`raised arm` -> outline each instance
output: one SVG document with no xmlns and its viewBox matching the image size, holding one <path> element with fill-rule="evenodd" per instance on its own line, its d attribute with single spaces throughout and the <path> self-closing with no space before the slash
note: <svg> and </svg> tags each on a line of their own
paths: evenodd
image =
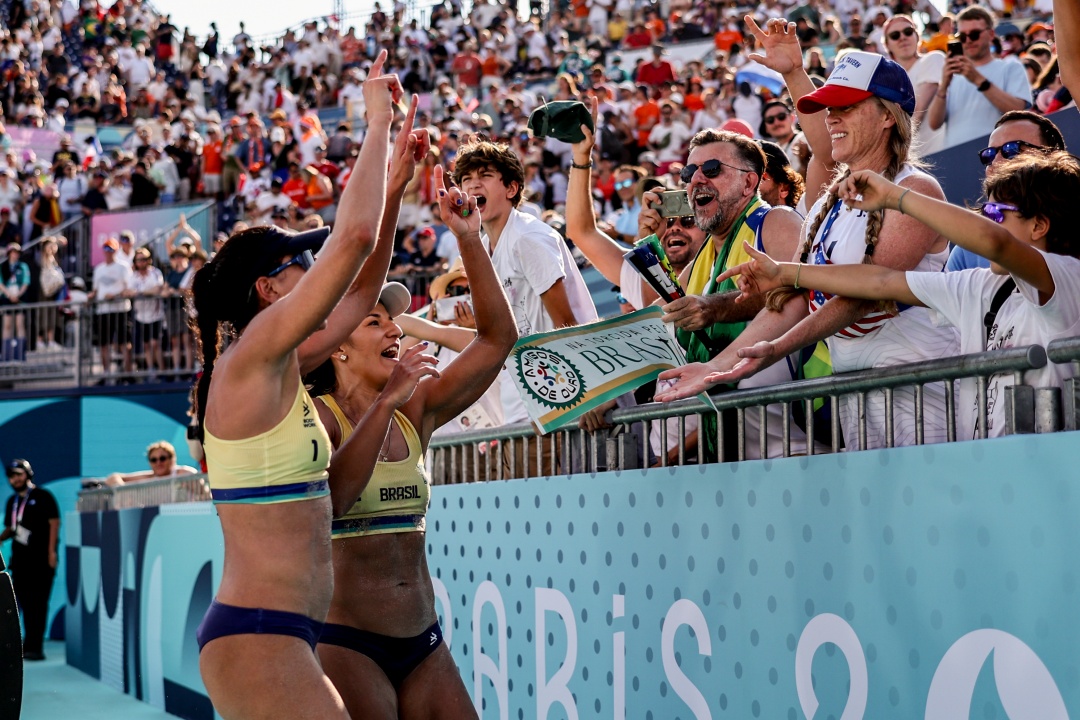
<svg viewBox="0 0 1080 720">
<path fill-rule="evenodd" d="M 395 320 L 405 334 L 419 342 L 424 341 L 432 342 L 459 353 L 476 337 L 476 331 L 468 328 L 451 325 L 443 325 L 412 315 L 405 314 L 400 316 Z"/>
<path fill-rule="evenodd" d="M 368 132 L 356 164 L 363 171 L 349 183 L 343 196 L 337 222 L 317 261 L 290 293 L 256 316 L 245 332 L 245 338 L 255 336 L 257 341 L 248 343 L 246 355 L 275 360 L 298 348 L 307 337 L 317 331 L 354 281 L 360 268 L 375 244 L 385 201 L 390 126 L 393 115 L 393 104 L 401 95 L 400 83 L 395 75 L 382 75 L 382 67 L 387 54 L 383 50 L 364 84 L 368 123 Z"/>
<path fill-rule="evenodd" d="M 1073 0 L 1054 0 L 1053 5 L 1054 30 L 1057 54 L 1062 82 L 1074 97 L 1080 96 L 1080 5 Z"/>
<path fill-rule="evenodd" d="M 425 443 L 431 433 L 474 403 L 495 380 L 517 338 L 516 326 L 507 300 L 490 258 L 480 239 L 480 214 L 476 209 L 474 199 L 455 188 L 445 189 L 441 166 L 435 169 L 435 181 L 440 203 L 440 214 L 458 239 L 463 264 L 468 277 L 475 308 L 476 337 L 442 372 L 441 376 L 422 383 L 423 419 L 422 439 Z"/>
<path fill-rule="evenodd" d="M 840 196 L 846 204 L 861 210 L 873 210 L 877 208 L 899 209 L 902 204 L 903 213 L 917 220 L 954 243 L 1001 266 L 1018 278 L 1038 289 L 1041 301 L 1045 302 L 1054 295 L 1055 283 L 1044 257 L 1035 247 L 1014 237 L 1003 225 L 937 198 L 889 182 L 877 174 L 867 171 L 860 171 L 847 178 L 840 186 Z M 1036 232 L 1046 230 L 1045 219 L 1036 218 Z"/>
<path fill-rule="evenodd" d="M 797 104 L 800 99 L 814 91 L 815 87 L 804 69 L 801 49 L 795 29 L 795 24 L 774 18 L 768 21 L 764 31 L 751 15 L 744 18 L 748 30 L 753 34 L 763 51 L 751 54 L 748 58 L 780 73 L 783 77 L 793 103 Z M 807 198 L 807 207 L 811 207 L 828 185 L 836 166 L 832 156 L 831 140 L 825 121 L 825 114 L 823 110 L 814 114 L 799 113 L 799 122 L 812 152 L 811 158 L 805 174 Z"/>
<path fill-rule="evenodd" d="M 592 154 L 595 142 L 593 131 L 583 124 L 581 129 L 585 136 L 583 140 L 572 145 L 573 152 L 568 184 L 566 206 L 567 235 L 608 282 L 618 285 L 626 248 L 597 228 L 592 193 Z M 594 128 L 597 121 L 597 101 L 595 97 L 589 100 Z"/>
<path fill-rule="evenodd" d="M 394 252 L 394 240 L 401 203 L 406 187 L 413 175 L 417 162 L 428 153 L 430 137 L 426 130 L 414 131 L 413 125 L 418 99 L 414 94 L 404 122 L 393 145 L 387 182 L 385 206 L 374 250 L 366 260 L 346 295 L 330 314 L 325 328 L 311 335 L 301 346 L 299 350 L 302 374 L 308 372 L 319 366 L 348 336 L 368 314 L 376 304 Z M 349 192 L 350 183 L 346 187 L 345 194 Z"/>
</svg>

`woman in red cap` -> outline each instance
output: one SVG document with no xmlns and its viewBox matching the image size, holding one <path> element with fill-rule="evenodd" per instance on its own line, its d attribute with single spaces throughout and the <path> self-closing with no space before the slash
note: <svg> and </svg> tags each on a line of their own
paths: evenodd
<svg viewBox="0 0 1080 720">
<path fill-rule="evenodd" d="M 935 179 L 919 169 L 911 151 L 915 95 L 905 69 L 880 55 L 858 52 L 845 54 L 824 86 L 816 90 L 802 67 L 802 55 L 793 24 L 773 19 L 764 31 L 748 16 L 747 22 L 763 50 L 752 58 L 781 73 L 797 106 L 813 155 L 806 177 L 807 202 L 811 204 L 804 227 L 804 240 L 796 260 L 816 264 L 868 263 L 900 270 L 941 271 L 948 257 L 947 240 L 925 225 L 895 210 L 853 211 L 839 199 L 837 187 L 854 171 L 873 170 L 902 187 L 939 199 L 945 197 Z M 926 308 L 917 307 L 888 307 L 811 290 L 797 285 L 773 291 L 768 298 L 767 307 L 730 347 L 707 364 L 690 365 L 662 374 L 661 379 L 679 379 L 678 387 L 656 397 L 662 401 L 693 395 L 712 384 L 734 382 L 755 373 L 799 349 L 826 339 L 835 372 L 918 362 L 955 354 L 959 344 L 954 330 L 935 327 Z M 914 389 L 893 390 L 891 418 L 883 390 L 865 397 L 865 428 L 861 427 L 858 397 L 848 395 L 840 400 L 840 420 L 848 446 L 883 447 L 915 444 L 918 437 Z M 946 439 L 946 401 L 944 388 L 939 383 L 922 388 L 923 442 L 940 442 Z"/>
</svg>

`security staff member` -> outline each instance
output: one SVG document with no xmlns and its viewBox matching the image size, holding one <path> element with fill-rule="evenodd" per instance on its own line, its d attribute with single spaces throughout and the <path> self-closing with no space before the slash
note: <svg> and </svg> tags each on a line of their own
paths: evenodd
<svg viewBox="0 0 1080 720">
<path fill-rule="evenodd" d="M 25 459 L 14 459 L 5 466 L 8 480 L 15 493 L 7 502 L 4 515 L 4 529 L 0 536 L 0 542 L 13 539 L 10 567 L 16 598 L 22 614 L 24 627 L 23 655 L 25 660 L 44 660 L 43 641 L 47 622 L 49 598 L 58 561 L 57 551 L 60 520 L 57 504 L 53 494 L 33 484 L 33 469 Z"/>
</svg>

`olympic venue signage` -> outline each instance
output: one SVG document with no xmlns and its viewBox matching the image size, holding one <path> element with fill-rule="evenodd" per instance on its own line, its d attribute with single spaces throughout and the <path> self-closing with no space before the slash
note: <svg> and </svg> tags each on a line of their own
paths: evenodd
<svg viewBox="0 0 1080 720">
<path fill-rule="evenodd" d="M 428 519 L 428 560 L 445 637 L 481 718 L 573 720 L 584 718 L 664 720 L 714 718 L 919 718 L 994 717 L 1056 719 L 1080 714 L 1080 623 L 1076 622 L 1080 497 L 1073 468 L 1075 432 L 936 446 L 744 463 L 435 487 Z M 211 504 L 192 504 L 66 517 L 68 662 L 108 682 L 124 679 L 123 689 L 182 717 L 208 717 L 208 703 L 198 673 L 193 631 L 221 576 L 221 533 Z"/>
</svg>

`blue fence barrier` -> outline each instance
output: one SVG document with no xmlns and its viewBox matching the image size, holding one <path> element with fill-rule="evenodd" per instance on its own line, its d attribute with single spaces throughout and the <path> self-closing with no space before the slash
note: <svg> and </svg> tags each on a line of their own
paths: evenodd
<svg viewBox="0 0 1080 720">
<path fill-rule="evenodd" d="M 484 718 L 751 718 L 900 717 L 1067 717 L 1080 711 L 1080 625 L 1073 621 L 1078 575 L 1072 551 L 1080 542 L 1080 491 L 1069 469 L 1074 462 L 1075 432 L 943 445 L 735 464 L 436 487 L 428 520 L 428 554 L 446 639 Z M 201 503 L 67 516 L 66 622 L 69 662 L 85 672 L 184 718 L 212 717 L 199 678 L 194 632 L 221 575 L 221 533 L 211 504 Z"/>
</svg>

